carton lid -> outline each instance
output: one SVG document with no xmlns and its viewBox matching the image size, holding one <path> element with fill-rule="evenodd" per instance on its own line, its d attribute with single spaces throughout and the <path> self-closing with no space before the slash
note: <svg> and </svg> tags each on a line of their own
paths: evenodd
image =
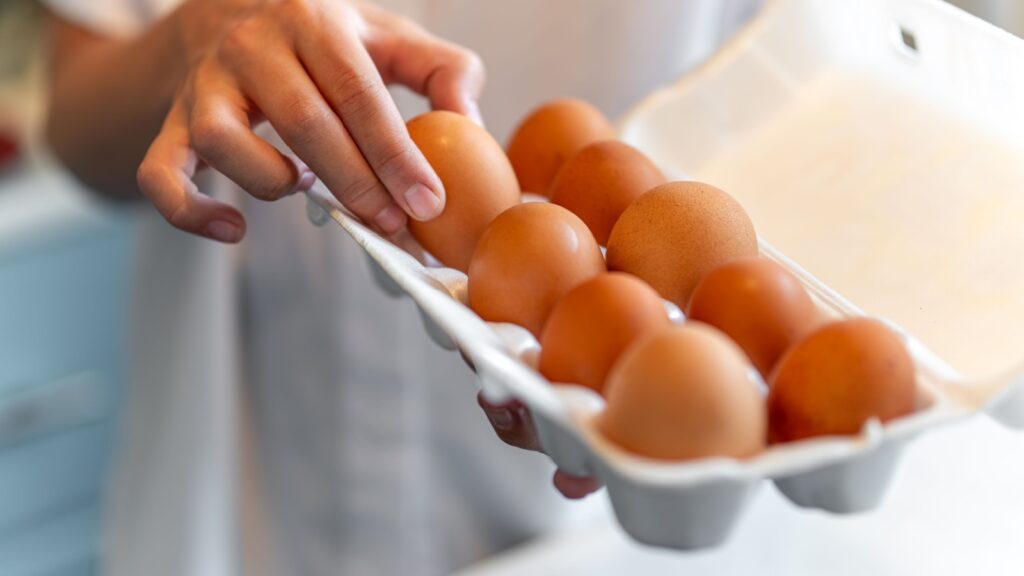
<svg viewBox="0 0 1024 576">
<path fill-rule="evenodd" d="M 727 190 L 744 204 L 763 239 L 867 313 L 887 318 L 912 334 L 954 370 L 953 380 L 987 381 L 1024 374 L 1024 222 L 1024 65 L 1024 42 L 937 0 L 774 0 L 762 17 L 698 71 L 642 102 L 622 123 L 622 137 L 650 155 L 672 177 L 706 181 Z"/>
</svg>

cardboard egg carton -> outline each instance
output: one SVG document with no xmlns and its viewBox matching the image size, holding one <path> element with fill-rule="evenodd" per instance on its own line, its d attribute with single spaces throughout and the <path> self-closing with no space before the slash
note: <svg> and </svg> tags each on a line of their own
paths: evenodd
<svg viewBox="0 0 1024 576">
<path fill-rule="evenodd" d="M 486 323 L 466 306 L 466 275 L 384 240 L 349 215 L 321 188 L 310 191 L 312 218 L 332 217 L 363 247 L 383 290 L 412 298 L 419 306 L 427 330 L 442 347 L 461 350 L 475 365 L 483 392 L 493 401 L 516 397 L 531 409 L 545 453 L 570 475 L 596 475 L 605 485 L 619 521 L 631 536 L 643 543 L 680 549 L 702 549 L 723 543 L 757 490 L 769 480 L 794 504 L 846 515 L 878 507 L 908 443 L 928 430 L 985 412 L 1013 429 L 1024 426 L 1024 96 L 1023 42 L 937 0 L 772 0 L 755 21 L 698 70 L 644 100 L 621 123 L 620 137 L 648 154 L 671 178 L 705 180 L 730 192 L 744 204 L 759 231 L 762 255 L 783 264 L 801 280 L 821 310 L 835 318 L 870 314 L 886 321 L 902 336 L 917 366 L 919 409 L 910 416 L 884 424 L 870 420 L 857 436 L 821 438 L 774 446 L 754 458 L 658 462 L 634 456 L 609 443 L 592 425 L 604 401 L 589 389 L 568 385 L 553 386 L 535 371 L 538 342 L 521 327 Z"/>
</svg>

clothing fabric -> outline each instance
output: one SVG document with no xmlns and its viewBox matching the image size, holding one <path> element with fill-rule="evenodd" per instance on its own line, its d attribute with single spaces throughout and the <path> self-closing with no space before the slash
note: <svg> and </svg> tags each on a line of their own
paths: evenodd
<svg viewBox="0 0 1024 576">
<path fill-rule="evenodd" d="M 472 375 L 456 355 L 439 350 L 425 335 L 414 307 L 408 300 L 392 300 L 375 288 L 361 251 L 336 227 L 315 228 L 306 220 L 301 196 L 270 204 L 251 199 L 218 174 L 206 173 L 199 180 L 200 190 L 240 206 L 249 222 L 247 239 L 238 247 L 223 246 L 174 231 L 150 208 L 143 209 L 133 333 L 136 359 L 116 483 L 112 492 L 107 573 L 114 575 L 222 576 L 226 574 L 322 575 L 347 574 L 442 574 L 548 530 L 579 504 L 565 503 L 550 486 L 551 464 L 543 457 L 501 445 L 476 405 Z M 514 0 L 394 0 L 380 3 L 414 18 L 439 35 L 477 50 L 488 64 L 489 85 L 481 104 L 489 128 L 504 142 L 518 119 L 539 102 L 564 95 L 586 98 L 614 118 L 654 88 L 669 82 L 706 55 L 756 9 L 757 0 Z M 46 0 L 57 13 L 100 32 L 132 35 L 175 7 L 176 0 Z M 425 109 L 423 102 L 402 90 L 394 91 L 406 116 Z"/>
</svg>

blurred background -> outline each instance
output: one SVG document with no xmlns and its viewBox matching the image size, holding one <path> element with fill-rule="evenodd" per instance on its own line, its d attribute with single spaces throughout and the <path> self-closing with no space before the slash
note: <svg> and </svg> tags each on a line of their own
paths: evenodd
<svg viewBox="0 0 1024 576">
<path fill-rule="evenodd" d="M 40 143 L 39 130 L 46 100 L 44 55 L 40 48 L 42 11 L 30 0 L 0 0 L 0 576 L 76 576 L 96 573 L 100 561 L 104 484 L 114 460 L 119 407 L 128 387 L 124 379 L 124 323 L 133 263 L 133 216 L 130 208 L 104 205 L 52 164 Z M 762 530 L 771 530 L 771 510 L 785 505 L 776 497 L 763 498 L 727 550 L 682 559 L 672 554 L 641 550 L 625 540 L 604 514 L 584 531 L 540 542 L 469 572 L 476 574 L 520 574 L 528 565 L 547 574 L 565 574 L 580 568 L 585 558 L 615 574 L 618 566 L 633 571 L 687 570 L 690 574 L 731 565 L 725 557 L 740 550 Z M 955 3 L 1016 33 L 1024 32 L 1024 3 L 1016 0 L 960 0 Z M 900 480 L 887 522 L 905 513 L 920 514 L 937 494 L 908 488 L 934 469 Z M 979 456 L 966 435 L 952 436 L 919 446 L 913 453 L 944 451 L 968 459 Z M 870 538 L 849 523 L 837 533 L 836 542 Z M 983 556 L 986 548 L 1015 544 L 995 532 L 978 553 Z M 984 478 L 961 478 L 968 490 L 985 491 Z M 1008 440 L 1006 446 L 989 446 L 986 450 L 1020 450 Z M 892 550 L 892 561 L 902 566 L 899 550 Z M 998 507 L 998 499 L 976 501 Z M 807 522 L 813 525 L 822 519 L 808 516 Z"/>
</svg>

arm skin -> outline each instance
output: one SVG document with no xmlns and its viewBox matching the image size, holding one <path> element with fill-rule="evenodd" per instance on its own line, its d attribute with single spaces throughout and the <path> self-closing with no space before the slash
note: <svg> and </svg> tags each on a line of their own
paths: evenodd
<svg viewBox="0 0 1024 576">
<path fill-rule="evenodd" d="M 173 56 L 178 46 L 170 21 L 161 22 L 148 34 L 133 40 L 121 41 L 95 35 L 55 17 L 51 19 L 53 40 L 52 95 L 46 133 L 50 146 L 64 164 L 89 186 L 114 198 L 125 199 L 139 196 L 135 175 L 149 145 L 158 132 L 177 88 L 185 74 L 185 67 Z"/>
<path fill-rule="evenodd" d="M 193 30 L 187 38 L 182 36 L 182 19 L 187 16 L 201 17 L 208 22 L 222 21 L 243 13 L 255 1 L 209 2 L 207 6 L 184 5 L 139 36 L 128 39 L 117 39 L 98 35 L 50 14 L 52 91 L 46 131 L 47 140 L 59 159 L 80 179 L 95 190 L 115 199 L 139 198 L 136 171 L 150 144 L 158 133 L 176 92 L 184 81 L 188 71 L 187 60 L 196 49 L 186 50 L 186 39 L 199 47 L 212 43 L 218 32 L 212 28 Z M 187 14 L 203 10 L 202 14 Z"/>
</svg>

